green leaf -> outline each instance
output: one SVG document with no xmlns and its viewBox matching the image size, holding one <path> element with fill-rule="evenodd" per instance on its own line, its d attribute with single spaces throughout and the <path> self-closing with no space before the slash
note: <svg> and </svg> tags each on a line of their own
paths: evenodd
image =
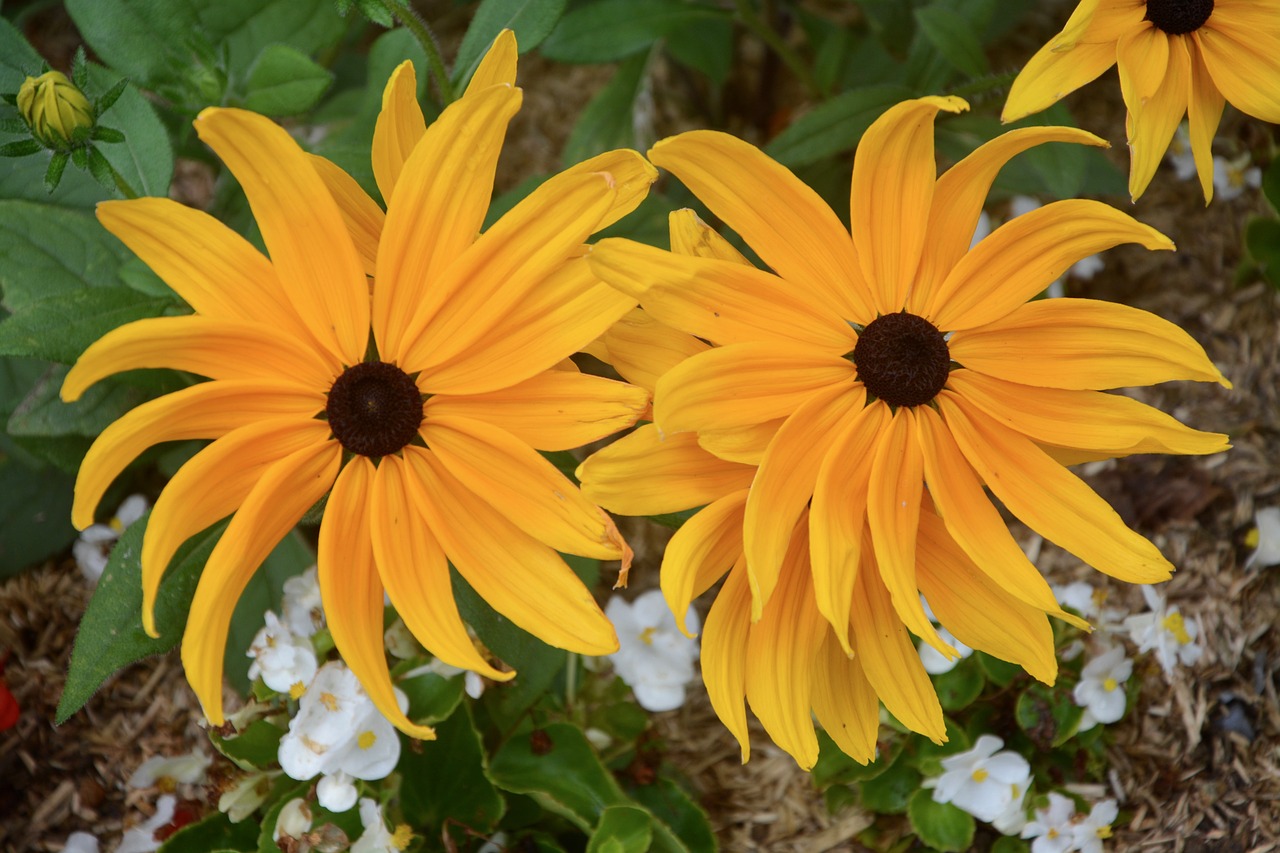
<svg viewBox="0 0 1280 853">
<path fill-rule="evenodd" d="M 285 116 L 296 115 L 312 108 L 332 83 L 334 77 L 331 73 L 294 48 L 284 45 L 274 44 L 266 47 L 250 71 L 244 103 L 246 109 L 272 116 Z"/>
<path fill-rule="evenodd" d="M 1026 841 L 1017 837 L 1007 836 L 1002 836 L 994 841 L 990 849 L 989 853 L 1028 853 L 1031 849 L 1030 844 Z"/>
<path fill-rule="evenodd" d="M 454 84 L 459 84 L 470 79 L 484 55 L 502 30 L 509 29 L 514 32 L 519 52 L 523 54 L 537 47 L 546 39 L 564 14 L 567 0 L 483 0 L 477 8 L 459 47 L 452 74 Z"/>
<path fill-rule="evenodd" d="M 210 35 L 216 47 L 225 47 L 227 55 L 227 69 L 232 79 L 245 79 L 249 69 L 269 45 L 279 44 L 288 46 L 307 56 L 313 56 L 328 50 L 338 43 L 348 24 L 338 15 L 332 0 L 186 0 L 196 9 L 201 25 Z"/>
<path fill-rule="evenodd" d="M 151 105 L 133 85 L 127 85 L 111 107 L 101 115 L 125 135 L 124 143 L 105 145 L 101 154 L 138 195 L 167 197 L 173 174 L 174 157 L 169 135 Z M 118 76 L 110 70 L 91 63 L 88 67 L 90 83 L 93 90 L 104 90 L 120 83 Z"/>
<path fill-rule="evenodd" d="M 440 837 L 442 827 L 464 827 L 482 836 L 492 831 L 505 811 L 505 801 L 487 775 L 487 760 L 480 736 L 466 706 L 462 705 L 447 719 L 436 726 L 437 740 L 416 742 L 411 749 L 404 749 L 397 770 L 402 775 L 401 802 L 406 820 L 417 829 L 431 828 L 426 834 Z M 464 839 L 455 836 L 456 842 L 463 843 Z"/>
<path fill-rule="evenodd" d="M 766 153 L 786 166 L 793 168 L 809 164 L 835 154 L 854 149 L 866 129 L 890 106 L 909 96 L 909 89 L 896 85 L 878 85 L 849 91 L 829 100 L 802 116 L 776 137 L 765 148 Z"/>
<path fill-rule="evenodd" d="M 95 436 L 126 412 L 145 400 L 147 394 L 140 389 L 112 381 L 104 381 L 89 388 L 81 398 L 73 403 L 62 402 L 59 392 L 69 368 L 62 365 L 51 365 L 9 417 L 7 429 L 11 436 L 51 437 L 56 436 Z"/>
<path fill-rule="evenodd" d="M 159 848 L 159 853 L 209 853 L 213 851 L 243 851 L 247 853 L 257 850 L 258 828 L 254 821 L 247 820 L 232 824 L 226 814 L 214 811 L 201 820 L 184 826 L 167 839 Z"/>
<path fill-rule="evenodd" d="M 912 828 L 921 841 L 935 849 L 947 853 L 957 853 L 971 849 L 976 827 L 972 816 L 950 803 L 936 803 L 932 797 L 932 791 L 923 789 L 915 792 L 909 802 L 907 812 Z"/>
<path fill-rule="evenodd" d="M 434 673 L 424 674 L 399 682 L 398 686 L 406 695 L 409 701 L 408 715 L 411 720 L 428 725 L 432 725 L 451 716 L 460 703 L 464 692 L 464 678 L 461 674 L 447 679 Z"/>
<path fill-rule="evenodd" d="M 103 335 L 117 327 L 142 318 L 157 317 L 174 304 L 173 299 L 150 297 L 130 287 L 95 287 L 56 293 L 28 304 L 22 311 L 0 322 L 0 355 L 27 356 L 72 365 L 85 349 Z"/>
<path fill-rule="evenodd" d="M 1263 174 L 1261 188 L 1264 195 L 1275 211 L 1280 212 L 1280 158 L 1273 159 Z"/>
<path fill-rule="evenodd" d="M 279 743 L 287 730 L 265 719 L 254 720 L 243 732 L 231 737 L 224 737 L 216 731 L 210 731 L 209 736 L 212 743 L 222 754 L 235 762 L 243 769 L 266 769 L 277 761 Z"/>
<path fill-rule="evenodd" d="M 588 841 L 587 853 L 644 853 L 650 849 L 653 833 L 650 816 L 644 810 L 629 806 L 612 806 L 605 809 L 595 830 Z"/>
<path fill-rule="evenodd" d="M 979 651 L 973 656 L 978 659 L 979 663 L 987 677 L 991 682 L 1000 687 L 1005 687 L 1012 683 L 1014 679 L 1023 674 L 1022 668 L 1017 665 Z"/>
<path fill-rule="evenodd" d="M 44 60 L 31 46 L 23 36 L 7 19 L 0 17 L 0 91 L 16 92 L 27 76 L 37 74 Z"/>
<path fill-rule="evenodd" d="M 1060 746 L 1072 737 L 1078 729 L 1084 709 L 1075 704 L 1070 691 L 1062 687 L 1051 687 L 1038 683 L 1033 683 L 1019 696 L 1015 706 L 1015 718 L 1018 725 L 1040 749 Z"/>
<path fill-rule="evenodd" d="M 935 3 L 915 11 L 914 16 L 919 29 L 943 57 L 960 71 L 972 77 L 979 77 L 987 73 L 989 68 L 981 43 L 969 21 L 955 10 L 952 1 L 944 3 Z"/>
<path fill-rule="evenodd" d="M 690 796 L 688 792 L 663 772 L 651 784 L 630 786 L 627 792 L 636 802 L 646 807 L 654 817 L 653 828 L 654 834 L 653 847 L 654 851 L 707 851 L 716 849 L 716 840 L 706 813 Z"/>
<path fill-rule="evenodd" d="M 683 65 L 703 74 L 717 87 L 723 87 L 732 71 L 734 54 L 734 28 L 731 20 L 703 20 L 695 27 L 675 29 L 667 33 L 665 46 L 668 54 Z"/>
<path fill-rule="evenodd" d="M 185 34 L 195 30 L 197 22 L 191 3 L 166 0 L 67 0 L 65 6 L 81 35 L 101 60 L 124 75 L 148 83 L 169 78 L 176 70 L 167 67 L 167 53 L 163 46 L 181 44 Z"/>
<path fill-rule="evenodd" d="M 300 534 L 294 529 L 272 551 L 247 584 L 238 601 L 230 623 L 224 669 L 231 684 L 243 695 L 249 693 L 250 683 L 248 672 L 252 662 L 246 653 L 263 624 L 266 610 L 279 610 L 283 583 L 315 564 L 315 556 Z"/>
<path fill-rule="evenodd" d="M 562 162 L 567 166 L 574 165 L 602 152 L 618 148 L 639 148 L 633 116 L 635 101 L 644 85 L 649 58 L 647 53 L 633 57 L 621 64 L 608 84 L 595 95 L 583 110 L 573 128 L 562 152 Z"/>
<path fill-rule="evenodd" d="M 865 765 L 856 761 L 841 750 L 824 730 L 818 729 L 819 757 L 811 772 L 814 783 L 819 788 L 835 785 L 874 779 L 888 770 L 902 750 L 904 741 L 900 738 L 894 738 L 881 748 L 875 760 Z"/>
<path fill-rule="evenodd" d="M 1273 285 L 1280 286 L 1280 220 L 1259 217 L 1252 219 L 1247 223 L 1245 233 L 1245 244 L 1250 256 L 1257 265 L 1260 271 Z"/>
<path fill-rule="evenodd" d="M 871 811 L 884 814 L 899 814 L 907 810 L 909 799 L 920 787 L 922 776 L 905 760 L 899 758 L 888 770 L 873 778 L 860 783 L 862 806 Z"/>
<path fill-rule="evenodd" d="M 986 682 L 981 666 L 971 657 L 960 662 L 950 671 L 933 678 L 936 691 L 943 709 L 947 711 L 958 711 L 968 706 L 981 695 Z"/>
<path fill-rule="evenodd" d="M 601 63 L 617 61 L 646 50 L 658 40 L 675 31 L 697 26 L 701 22 L 726 18 L 725 12 L 676 0 L 648 0 L 639 4 L 631 0 L 601 0 L 577 8 L 565 15 L 543 44 L 540 52 L 549 59 L 569 63 Z"/>
</svg>

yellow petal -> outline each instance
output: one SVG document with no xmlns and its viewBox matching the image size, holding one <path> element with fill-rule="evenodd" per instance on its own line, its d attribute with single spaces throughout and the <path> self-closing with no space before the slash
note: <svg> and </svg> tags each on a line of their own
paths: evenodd
<svg viewBox="0 0 1280 853">
<path fill-rule="evenodd" d="M 124 371 L 143 368 L 168 368 L 187 371 L 215 379 L 279 381 L 285 376 L 301 391 L 312 390 L 326 393 L 340 371 L 339 365 L 294 339 L 281 336 L 279 331 L 263 324 L 213 319 L 192 315 L 143 319 L 113 329 L 86 349 L 64 379 L 61 394 L 64 401 L 73 402 L 100 379 Z"/>
<path fill-rule="evenodd" d="M 1190 71 L 1191 77 L 1187 116 L 1191 147 L 1206 205 L 1211 201 L 1214 189 L 1213 178 L 1212 142 L 1218 128 L 1225 105 L 1225 98 L 1215 83 L 1206 65 L 1202 46 L 1198 35 L 1193 33 L 1188 46 L 1192 64 Z"/>
<path fill-rule="evenodd" d="M 498 35 L 478 65 L 463 96 L 469 97 L 493 85 L 504 84 L 514 86 L 516 78 L 518 49 L 514 31 L 504 28 Z"/>
<path fill-rule="evenodd" d="M 864 276 L 870 284 L 878 314 L 902 311 L 921 258 L 937 174 L 934 156 L 934 118 L 940 110 L 956 113 L 969 109 L 967 103 L 958 97 L 928 97 L 905 101 L 889 109 L 867 129 L 856 149 L 852 178 L 851 215 L 853 242 Z M 872 316 L 856 318 L 868 323 Z"/>
<path fill-rule="evenodd" d="M 753 617 L 758 619 L 774 588 L 797 523 L 813 496 L 821 463 L 830 445 L 830 436 L 839 434 L 845 421 L 853 417 L 863 406 L 866 394 L 861 385 L 849 387 L 833 386 L 814 394 L 795 411 L 778 432 L 765 454 L 748 498 L 744 523 L 744 542 L 753 594 Z"/>
<path fill-rule="evenodd" d="M 596 441 L 634 424 L 648 406 L 649 396 L 645 390 L 625 383 L 581 373 L 551 370 L 508 388 L 486 394 L 467 396 L 434 395 L 425 404 L 425 418 L 458 416 L 481 421 L 502 428 L 524 443 L 541 450 L 569 450 Z"/>
<path fill-rule="evenodd" d="M 236 511 L 271 467 L 292 454 L 316 447 L 336 446 L 336 442 L 329 442 L 327 425 L 317 420 L 283 417 L 256 421 L 228 433 L 202 450 L 180 467 L 161 493 L 152 510 L 140 557 L 143 594 L 143 625 L 148 634 L 156 636 L 153 614 L 154 602 L 162 579 L 174 555 L 187 539 Z"/>
<path fill-rule="evenodd" d="M 489 205 L 494 174 L 507 124 L 521 104 L 521 91 L 497 85 L 449 105 L 423 135 L 403 167 L 397 182 L 401 199 L 389 206 L 379 248 L 372 312 L 373 326 L 383 360 L 400 361 L 406 342 L 403 337 L 416 308 L 438 287 L 441 275 L 477 238 Z"/>
<path fill-rule="evenodd" d="M 1136 29 L 1122 36 L 1117 43 L 1117 61 L 1121 83 L 1130 112 L 1136 115 L 1141 115 L 1148 100 L 1152 98 L 1163 83 L 1170 61 L 1171 41 L 1178 41 L 1153 26 Z"/>
<path fill-rule="evenodd" d="M 1109 458 L 1141 453 L 1209 454 L 1228 450 L 1228 436 L 1194 430 L 1156 409 L 1125 396 L 1085 390 L 1063 390 L 1020 385 L 967 370 L 955 370 L 949 377 L 947 387 L 1000 423 L 1042 444 L 1081 449 Z"/>
<path fill-rule="evenodd" d="M 406 447 L 406 457 L 424 490 L 423 514 L 453 565 L 483 599 L 518 626 L 553 646 L 593 656 L 612 653 L 618 649 L 616 633 L 588 590 L 558 554 L 521 530 L 451 476 L 433 453 Z"/>
<path fill-rule="evenodd" d="M 1062 298 L 1027 303 L 1002 319 L 981 328 L 956 333 L 948 343 L 953 360 L 968 368 L 1012 382 L 1045 387 L 1099 390 L 1152 384 L 1179 379 L 1214 382 L 1231 387 L 1193 339 L 1176 325 L 1144 310 L 1096 300 Z"/>
<path fill-rule="evenodd" d="M 694 433 L 677 433 L 663 436 L 654 424 L 647 424 L 587 457 L 576 472 L 586 498 L 614 512 L 629 515 L 654 515 L 679 511 L 704 505 L 727 494 L 749 486 L 755 473 L 754 467 L 719 459 L 700 447 Z"/>
<path fill-rule="evenodd" d="M 756 466 L 760 464 L 766 449 L 784 422 L 786 417 L 779 417 L 759 423 L 720 429 L 705 429 L 698 432 L 698 444 L 709 452 L 725 460 Z"/>
<path fill-rule="evenodd" d="M 1174 569 L 1151 542 L 1128 528 L 1116 512 L 1084 482 L 1051 459 L 1025 437 L 996 423 L 953 392 L 945 391 L 937 397 L 944 419 L 962 452 L 996 497 L 1018 518 L 1046 538 L 1058 544 L 1098 570 L 1128 582 L 1153 583 L 1166 580 Z"/>
<path fill-rule="evenodd" d="M 1175 132 L 1187 110 L 1190 93 L 1190 60 L 1187 50 L 1187 40 L 1183 38 L 1169 38 L 1160 33 L 1151 43 L 1167 45 L 1168 61 L 1154 81 L 1158 85 L 1151 95 L 1143 95 L 1145 88 L 1154 82 L 1139 74 L 1124 50 L 1127 42 L 1122 40 L 1119 66 L 1123 96 L 1129 109 L 1128 136 L 1131 158 L 1129 190 L 1134 201 L 1144 192 L 1162 161 Z"/>
<path fill-rule="evenodd" d="M 417 99 L 417 78 L 412 61 L 406 59 L 392 72 L 383 91 L 381 108 L 375 124 L 371 153 L 375 180 L 385 204 L 390 207 L 394 190 L 405 163 L 426 131 L 426 123 Z"/>
<path fill-rule="evenodd" d="M 263 116 L 237 109 L 208 108 L 194 121 L 198 136 L 225 162 L 245 191 L 277 275 L 297 313 L 322 345 L 345 364 L 355 364 L 363 358 L 369 335 L 369 298 L 363 267 L 336 203 L 305 153 L 283 128 Z"/>
<path fill-rule="evenodd" d="M 437 416 L 427 418 L 419 432 L 429 448 L 451 474 L 526 533 L 557 550 L 602 559 L 621 559 L 628 550 L 612 520 L 544 457 L 500 427 L 463 417 Z"/>
<path fill-rule="evenodd" d="M 279 415 L 295 415 L 307 419 L 324 409 L 325 399 L 322 394 L 302 391 L 295 386 L 269 381 L 222 381 L 197 384 L 141 404 L 108 426 L 93 443 L 81 464 L 76 483 L 72 519 L 78 530 L 93 524 L 94 514 L 106 490 L 119 474 L 146 449 L 163 442 L 201 438 L 216 438 L 245 424 Z"/>
<path fill-rule="evenodd" d="M 721 345 L 757 341 L 799 342 L 839 355 L 850 352 L 857 338 L 849 324 L 820 302 L 776 276 L 733 261 L 679 255 L 629 240 L 607 238 L 596 245 L 588 257 L 593 272 L 607 283 L 640 300 L 646 311 L 659 321 L 674 328 Z"/>
<path fill-rule="evenodd" d="M 411 722 L 400 709 L 388 670 L 383 636 L 384 592 L 375 564 L 370 528 L 370 502 L 374 472 L 373 464 L 366 457 L 356 456 L 341 470 L 327 502 L 318 542 L 318 580 L 325 609 L 326 624 L 340 655 L 357 677 L 380 713 L 405 734 L 418 739 L 435 739 L 434 729 Z"/>
<path fill-rule="evenodd" d="M 333 196 L 359 255 L 364 272 L 368 276 L 375 275 L 377 251 L 385 218 L 383 210 L 364 190 L 352 176 L 331 161 L 317 155 L 311 155 L 310 162 Z"/>
<path fill-rule="evenodd" d="M 750 263 L 733 245 L 700 219 L 694 209 L 684 208 L 672 212 L 669 216 L 669 232 L 672 252 L 677 254 L 716 259 L 749 265 Z"/>
<path fill-rule="evenodd" d="M 368 496 L 370 533 L 377 571 L 395 608 L 409 629 L 428 651 L 449 665 L 475 671 L 489 678 L 508 680 L 516 673 L 496 670 L 476 649 L 459 614 L 453 595 L 448 564 L 428 518 L 424 521 L 425 490 L 414 470 L 401 457 L 383 457 L 372 477 Z"/>
<path fill-rule="evenodd" d="M 701 647 L 701 670 L 710 703 L 719 718 L 735 737 L 740 746 L 742 763 L 746 763 L 751 753 L 745 705 L 748 639 L 751 623 L 751 594 L 744 561 L 739 561 L 731 571 L 711 607 L 704 626 Z"/>
<path fill-rule="evenodd" d="M 1072 264 L 1086 257 L 1125 242 L 1139 243 L 1149 249 L 1173 250 L 1173 242 L 1159 232 L 1108 205 L 1090 200 L 1064 200 L 1040 207 L 1006 222 L 962 257 L 940 285 L 935 302 L 937 309 L 929 319 L 942 330 L 972 329 L 1005 317 L 1061 276 Z"/>
<path fill-rule="evenodd" d="M 560 175 L 577 176 L 594 173 L 607 173 L 610 177 L 617 192 L 612 204 L 607 210 L 592 233 L 607 228 L 635 210 L 646 197 L 652 184 L 657 180 L 658 171 L 637 152 L 629 149 L 617 149 L 600 154 L 567 168 Z"/>
<path fill-rule="evenodd" d="M 1207 23 L 1195 33 L 1203 50 L 1204 61 L 1216 86 L 1230 103 L 1245 113 L 1273 124 L 1280 123 L 1280 44 L 1280 29 L 1275 26 L 1274 10 L 1260 6 L 1255 9 L 1241 3 L 1228 4 L 1220 3 Z"/>
<path fill-rule="evenodd" d="M 691 131 L 660 141 L 649 151 L 649 159 L 658 167 L 669 170 L 758 254 L 779 276 L 828 305 L 843 317 L 869 322 L 875 315 L 870 287 L 862 278 L 849 233 L 823 199 L 793 174 L 752 145 L 717 131 Z"/>
<path fill-rule="evenodd" d="M 335 442 L 326 442 L 289 454 L 266 469 L 253 487 L 214 548 L 202 572 L 192 603 L 182 644 L 181 657 L 189 683 L 199 699 L 207 719 L 215 726 L 224 724 L 222 697 L 223 665 L 231 616 L 242 591 L 260 564 L 311 507 L 321 499 L 334 483 L 341 460 L 341 447 Z"/>
<path fill-rule="evenodd" d="M 710 348 L 710 344 L 658 321 L 642 309 L 632 309 L 598 338 L 602 351 L 591 353 L 609 364 L 627 381 L 652 391 L 662 375 L 685 359 Z"/>
<path fill-rule="evenodd" d="M 860 658 L 847 656 L 835 636 L 827 632 L 818 655 L 815 677 L 812 682 L 812 702 L 814 714 L 819 723 L 840 749 L 855 760 L 864 765 L 875 760 L 879 719 L 879 699 L 863 671 Z"/>
<path fill-rule="evenodd" d="M 1029 127 L 1009 131 L 984 144 L 948 170 L 938 179 L 929 213 L 929 223 L 919 271 L 907 302 L 907 310 L 922 316 L 932 315 L 936 311 L 934 296 L 936 289 L 955 265 L 968 250 L 988 193 L 997 174 L 1014 156 L 1040 144 L 1048 142 L 1069 142 L 1106 147 L 1106 141 L 1082 130 L 1065 127 Z"/>
<path fill-rule="evenodd" d="M 661 589 L 681 631 L 690 637 L 694 636 L 687 628 L 684 621 L 691 602 L 714 584 L 742 558 L 742 538 L 743 516 L 747 492 L 744 488 L 714 501 L 693 516 L 678 529 L 665 548 L 661 571 Z"/>
</svg>

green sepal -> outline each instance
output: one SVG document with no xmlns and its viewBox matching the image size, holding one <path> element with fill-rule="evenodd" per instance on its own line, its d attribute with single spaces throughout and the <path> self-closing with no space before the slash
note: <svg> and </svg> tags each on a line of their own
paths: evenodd
<svg viewBox="0 0 1280 853">
<path fill-rule="evenodd" d="M 64 152 L 54 152 L 47 169 L 43 180 L 45 187 L 49 193 L 53 193 L 57 188 L 62 178 L 68 159 L 68 155 Z"/>
<path fill-rule="evenodd" d="M 116 185 L 112 168 L 100 152 L 94 146 L 87 149 L 88 164 L 90 173 L 99 184 L 109 190 L 116 191 Z"/>
<path fill-rule="evenodd" d="M 37 153 L 42 150 L 43 146 L 39 142 L 31 138 L 13 141 L 0 146 L 0 157 L 22 157 Z"/>
<path fill-rule="evenodd" d="M 122 78 L 113 85 L 107 92 L 95 99 L 94 107 L 96 116 L 100 116 L 111 108 L 121 96 L 128 86 L 129 82 L 128 78 Z"/>
<path fill-rule="evenodd" d="M 121 143 L 125 141 L 125 136 L 121 131 L 100 125 L 95 127 L 91 137 L 94 140 L 109 144 L 116 143 Z"/>
</svg>

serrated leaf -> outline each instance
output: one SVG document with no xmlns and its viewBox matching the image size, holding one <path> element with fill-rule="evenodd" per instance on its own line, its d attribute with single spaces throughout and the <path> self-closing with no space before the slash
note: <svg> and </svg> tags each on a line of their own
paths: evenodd
<svg viewBox="0 0 1280 853">
<path fill-rule="evenodd" d="M 503 798 L 486 773 L 488 762 L 480 738 L 466 706 L 462 705 L 447 719 L 436 726 L 437 740 L 422 741 L 403 751 L 398 770 L 404 781 L 401 788 L 401 803 L 405 818 L 416 828 L 432 828 L 428 834 L 439 837 L 442 827 L 457 824 L 479 835 L 490 833 L 506 810 Z"/>
<path fill-rule="evenodd" d="M 539 46 L 553 30 L 565 12 L 566 0 L 483 0 L 475 12 L 457 53 L 452 74 L 453 82 L 458 85 L 470 79 L 484 54 L 502 30 L 509 29 L 514 32 L 519 52 L 523 54 Z"/>
<path fill-rule="evenodd" d="M 649 850 L 653 837 L 652 822 L 648 813 L 641 809 L 629 806 L 613 806 L 604 810 L 597 826 L 588 841 L 587 853 L 644 853 Z"/>
<path fill-rule="evenodd" d="M 543 44 L 540 52 L 548 58 L 565 63 L 601 63 L 617 61 L 643 51 L 671 32 L 697 26 L 700 22 L 726 18 L 726 14 L 718 10 L 675 0 L 648 0 L 639 4 L 631 0 L 602 0 L 576 8 L 565 15 Z"/>
<path fill-rule="evenodd" d="M 947 853 L 960 853 L 971 849 L 976 827 L 973 817 L 950 803 L 936 803 L 932 797 L 932 791 L 921 789 L 911 796 L 907 811 L 912 828 L 921 841 L 935 849 Z"/>
<path fill-rule="evenodd" d="M 951 2 L 931 4 L 915 11 L 914 16 L 919 29 L 940 54 L 957 69 L 972 77 L 980 77 L 988 72 L 989 67 L 979 39 L 969 21 L 955 10 Z"/>
<path fill-rule="evenodd" d="M 297 50 L 285 45 L 268 45 L 257 59 L 250 73 L 244 104 L 245 108 L 271 116 L 283 116 L 296 115 L 312 108 L 332 83 L 334 75 Z"/>
<path fill-rule="evenodd" d="M 648 62 L 648 55 L 638 55 L 627 60 L 620 65 L 609 82 L 591 100 L 583 110 L 573 128 L 562 152 L 562 162 L 567 166 L 576 164 L 605 151 L 620 148 L 645 147 L 637 143 L 634 118 L 635 101 L 643 86 Z"/>
<path fill-rule="evenodd" d="M 887 108 L 911 94 L 906 88 L 894 85 L 879 85 L 849 91 L 829 100 L 799 118 L 769 143 L 765 148 L 766 153 L 783 164 L 793 168 L 809 164 L 838 153 L 854 149 L 864 132 Z"/>
</svg>

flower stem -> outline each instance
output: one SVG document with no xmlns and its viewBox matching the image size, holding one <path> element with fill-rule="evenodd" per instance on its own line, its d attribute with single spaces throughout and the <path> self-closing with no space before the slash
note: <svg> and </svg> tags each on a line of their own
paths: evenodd
<svg viewBox="0 0 1280 853">
<path fill-rule="evenodd" d="M 735 7 L 738 15 L 744 25 L 766 43 L 799 80 L 813 97 L 821 97 L 822 93 L 810 70 L 795 51 L 790 47 L 777 31 L 772 28 L 753 8 L 751 0 L 735 0 Z"/>
<path fill-rule="evenodd" d="M 426 54 L 431 75 L 435 78 L 442 106 L 446 106 L 455 100 L 455 95 L 436 39 L 426 22 L 409 3 L 401 5 L 391 0 L 381 0 L 383 7 L 406 27 L 422 47 Z"/>
</svg>

